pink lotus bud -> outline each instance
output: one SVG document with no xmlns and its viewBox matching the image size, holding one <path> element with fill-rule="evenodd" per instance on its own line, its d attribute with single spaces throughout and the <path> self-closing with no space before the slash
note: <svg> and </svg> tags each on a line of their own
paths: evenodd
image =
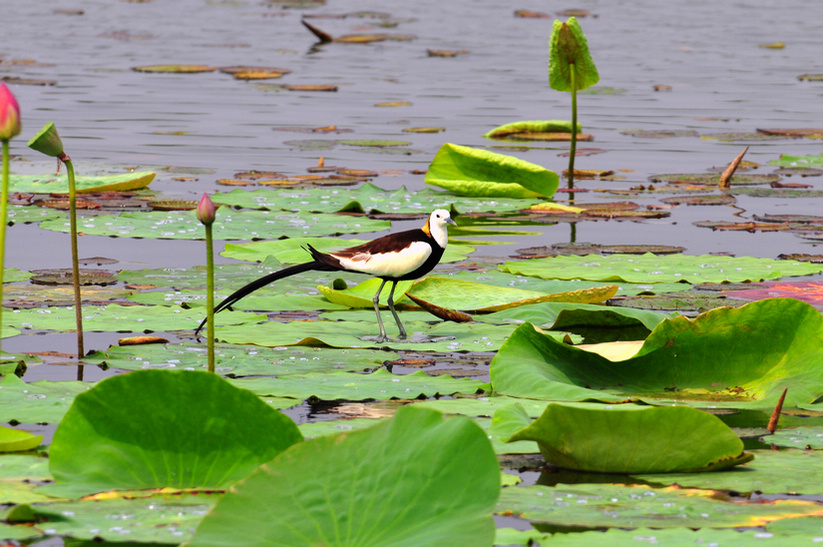
<svg viewBox="0 0 823 547">
<path fill-rule="evenodd" d="M 197 217 L 201 223 L 208 226 L 214 222 L 216 214 L 216 208 L 214 204 L 207 194 L 204 193 L 197 207 Z"/>
<path fill-rule="evenodd" d="M 20 111 L 19 106 L 15 97 L 4 82 L 0 82 L 0 140 L 8 140 L 14 137 L 20 133 L 22 128 L 20 117 Z"/>
</svg>

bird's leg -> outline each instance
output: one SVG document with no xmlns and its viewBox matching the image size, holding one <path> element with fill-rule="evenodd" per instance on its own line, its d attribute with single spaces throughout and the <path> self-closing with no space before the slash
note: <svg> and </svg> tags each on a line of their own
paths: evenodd
<svg viewBox="0 0 823 547">
<path fill-rule="evenodd" d="M 406 332 L 394 307 L 393 296 L 398 281 L 393 281 L 392 285 L 387 302 L 389 308 L 394 317 L 400 332 L 399 337 L 401 339 L 406 339 Z"/>
<path fill-rule="evenodd" d="M 388 339 L 382 320 L 379 309 L 379 297 L 381 293 L 386 282 L 385 278 L 381 283 L 379 288 L 373 299 L 374 308 L 377 316 L 377 319 L 380 331 L 380 335 L 377 340 L 378 343 L 382 343 Z"/>
</svg>

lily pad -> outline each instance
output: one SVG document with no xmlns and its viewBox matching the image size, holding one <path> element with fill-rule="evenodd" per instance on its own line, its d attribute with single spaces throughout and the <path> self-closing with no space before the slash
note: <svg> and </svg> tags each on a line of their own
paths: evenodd
<svg viewBox="0 0 823 547">
<path fill-rule="evenodd" d="M 29 383 L 25 382 L 13 374 L 6 374 L 0 381 L 0 421 L 16 423 L 58 423 L 69 408 L 77 394 L 85 392 L 91 388 L 92 384 L 81 382 L 43 380 Z"/>
<path fill-rule="evenodd" d="M 34 435 L 26 431 L 2 426 L 0 426 L 0 453 L 7 452 L 18 452 L 30 450 L 37 448 L 43 440 L 43 435 Z"/>
<path fill-rule="evenodd" d="M 401 408 L 394 417 L 367 429 L 309 440 L 288 450 L 235 486 L 202 521 L 189 545 L 196 546 L 236 544 L 329 544 L 350 545 L 378 541 L 382 544 L 401 546 L 428 545 L 493 545 L 495 528 L 491 513 L 500 491 L 500 474 L 498 464 L 485 433 L 469 419 L 460 417 L 445 418 L 435 411 L 413 408 Z"/>
<path fill-rule="evenodd" d="M 156 172 L 134 172 L 118 175 L 92 176 L 77 176 L 75 182 L 76 190 L 78 194 L 111 191 L 129 191 L 141 189 L 147 187 L 156 176 Z M 42 194 L 65 194 L 69 192 L 67 174 L 51 174 L 47 175 L 10 175 L 10 190 L 16 192 Z"/>
<path fill-rule="evenodd" d="M 50 450 L 50 470 L 57 482 L 48 488 L 50 495 L 59 492 L 65 495 L 123 489 L 210 487 L 223 487 L 240 479 L 302 438 L 294 422 L 247 391 L 235 388 L 217 376 L 206 372 L 145 370 L 108 378 L 96 384 L 94 388 L 78 396 L 56 430 Z"/>
<path fill-rule="evenodd" d="M 550 121 L 524 121 L 512 122 L 495 128 L 483 135 L 484 138 L 497 139 L 504 138 L 522 133 L 564 133 L 571 134 L 572 129 L 570 121 L 561 121 L 554 120 Z M 583 130 L 579 123 L 577 126 L 577 133 Z"/>
<path fill-rule="evenodd" d="M 525 410 L 514 405 L 500 410 L 495 414 L 493 432 L 505 441 L 536 441 L 544 458 L 551 464 L 570 469 L 609 473 L 652 473 L 689 472 L 725 469 L 751 460 L 754 456 L 743 452 L 743 443 L 734 432 L 717 417 L 687 406 L 657 407 L 626 404 L 619 405 L 550 403 L 537 420 L 532 422 Z"/>
<path fill-rule="evenodd" d="M 768 164 L 783 167 L 818 167 L 823 166 L 823 153 L 816 155 L 813 154 L 801 156 L 794 156 L 785 154 L 781 154 L 780 158 L 776 160 L 770 160 Z"/>
<path fill-rule="evenodd" d="M 633 283 L 687 282 L 691 283 L 710 282 L 734 282 L 755 281 L 801 275 L 810 275 L 823 271 L 823 266 L 805 262 L 794 262 L 748 257 L 731 257 L 708 255 L 695 256 L 678 254 L 662 256 L 647 253 L 639 256 L 619 254 L 604 256 L 595 255 L 583 256 L 558 256 L 518 262 L 507 262 L 499 267 L 503 272 L 540 277 L 546 279 L 586 279 L 596 281 L 623 281 Z"/>
<path fill-rule="evenodd" d="M 196 73 L 213 72 L 218 69 L 215 66 L 183 64 L 165 64 L 163 65 L 148 65 L 133 67 L 133 70 L 137 72 L 156 73 Z"/>
<path fill-rule="evenodd" d="M 720 177 L 720 173 L 698 173 L 696 174 L 666 174 L 650 175 L 649 180 L 656 183 L 667 182 L 665 183 L 695 184 L 717 186 Z M 730 180 L 731 186 L 740 185 L 758 185 L 769 184 L 780 180 L 779 175 L 769 174 L 736 174 Z"/>
<path fill-rule="evenodd" d="M 557 174 L 539 166 L 514 157 L 477 149 L 446 143 L 441 148 L 430 165 L 425 178 L 426 183 L 444 188 L 457 194 L 482 197 L 528 198 L 543 197 L 551 197 L 557 189 L 559 182 Z"/>
<path fill-rule="evenodd" d="M 294 213 L 263 211 L 219 211 L 214 226 L 214 239 L 266 239 L 320 235 L 335 235 L 385 230 L 389 228 L 390 222 L 332 214 L 312 213 Z M 78 229 L 88 235 L 123 237 L 171 239 L 201 239 L 205 237 L 203 226 L 197 219 L 194 211 L 151 211 L 147 212 L 129 212 L 118 215 L 102 215 L 84 218 L 78 222 Z M 69 232 L 69 224 L 67 220 L 41 222 L 41 227 L 56 231 Z"/>
<path fill-rule="evenodd" d="M 564 401 L 592 399 L 607 401 L 623 401 L 629 398 L 693 401 L 705 406 L 720 405 L 743 407 L 771 408 L 785 387 L 789 387 L 785 408 L 813 403 L 822 395 L 820 373 L 814 364 L 819 359 L 820 349 L 815 341 L 823 330 L 823 318 L 812 306 L 793 299 L 771 299 L 752 303 L 740 308 L 718 308 L 691 320 L 684 318 L 666 319 L 654 329 L 635 356 L 619 362 L 558 342 L 527 323 L 518 327 L 498 352 L 491 364 L 490 373 L 494 391 L 512 396 Z"/>
</svg>

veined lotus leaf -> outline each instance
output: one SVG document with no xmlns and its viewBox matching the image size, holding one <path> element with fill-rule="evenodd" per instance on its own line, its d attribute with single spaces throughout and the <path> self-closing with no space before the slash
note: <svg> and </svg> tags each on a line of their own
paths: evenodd
<svg viewBox="0 0 823 547">
<path fill-rule="evenodd" d="M 817 365 L 822 351 L 817 342 L 823 332 L 823 318 L 811 305 L 792 299 L 777 298 L 754 302 L 740 308 L 719 308 L 703 314 L 692 320 L 682 317 L 664 320 L 652 332 L 634 357 L 618 362 L 611 361 L 599 355 L 558 342 L 527 323 L 517 328 L 493 359 L 490 369 L 492 384 L 497 393 L 521 397 L 566 401 L 593 399 L 615 402 L 638 397 L 653 399 L 695 401 L 700 404 L 739 407 L 772 408 L 783 389 L 789 387 L 785 408 L 816 402 L 823 394 L 823 373 Z"/>
<path fill-rule="evenodd" d="M 50 449 L 50 470 L 57 483 L 46 487 L 50 494 L 61 493 L 69 496 L 100 491 L 157 488 L 226 487 L 303 438 L 292 420 L 269 406 L 248 391 L 238 389 L 211 372 L 143 370 L 101 380 L 90 390 L 78 396 L 56 430 Z"/>
<path fill-rule="evenodd" d="M 294 237 L 286 239 L 254 242 L 242 244 L 226 244 L 225 251 L 220 255 L 230 258 L 252 261 L 261 261 L 269 257 L 273 257 L 277 260 L 284 263 L 301 263 L 310 261 L 311 257 L 305 246 L 310 245 L 323 252 L 331 252 L 358 245 L 366 242 L 367 240 L 317 237 L 313 238 Z M 466 259 L 475 249 L 466 245 L 448 245 L 441 259 L 441 263 L 459 262 Z"/>
<path fill-rule="evenodd" d="M 77 194 L 112 191 L 132 191 L 147 187 L 155 177 L 156 172 L 136 172 L 116 175 L 94 176 L 75 176 L 75 183 Z M 46 194 L 56 193 L 66 195 L 69 191 L 67 174 L 33 175 L 10 175 L 10 191 L 25 193 Z"/>
<path fill-rule="evenodd" d="M 384 361 L 399 358 L 396 354 L 384 351 L 303 347 L 282 347 L 275 350 L 263 350 L 254 346 L 233 346 L 216 344 L 216 373 L 236 377 L 266 375 L 300 375 L 310 372 L 362 371 L 380 367 Z M 110 367 L 128 370 L 153 369 L 183 370 L 205 368 L 207 344 L 184 344 L 152 344 L 140 346 L 113 346 L 104 351 L 95 351 L 86 356 L 83 361 L 92 364 L 105 364 Z"/>
<path fill-rule="evenodd" d="M 656 489 L 646 487 L 606 484 L 587 484 L 550 487 L 539 485 L 503 489 L 495 513 L 513 515 L 532 522 L 579 528 L 629 528 L 652 527 L 659 529 L 682 528 L 729 528 L 758 526 L 781 519 L 794 519 L 798 517 L 823 515 L 823 510 L 816 502 L 788 500 L 782 500 L 766 504 L 759 500 L 750 502 L 730 502 L 714 499 L 715 490 L 696 490 L 677 487 Z M 696 540 L 689 535 L 690 542 Z"/>
<path fill-rule="evenodd" d="M 754 450 L 755 460 L 743 467 L 708 473 L 637 474 L 632 476 L 632 480 L 641 480 L 649 484 L 666 486 L 676 484 L 685 488 L 699 488 L 721 490 L 730 490 L 742 493 L 760 492 L 764 494 L 785 494 L 789 495 L 800 494 L 814 496 L 823 495 L 823 485 L 816 481 L 810 481 L 809 477 L 817 474 L 822 470 L 823 462 L 819 452 L 813 451 L 793 450 Z"/>
<path fill-rule="evenodd" d="M 823 166 L 823 153 L 818 155 L 810 154 L 812 155 L 796 156 L 781 154 L 780 158 L 776 160 L 770 160 L 768 164 L 783 167 L 816 167 Z"/>
<path fill-rule="evenodd" d="M 445 143 L 440 149 L 430 165 L 425 178 L 426 183 L 444 188 L 456 194 L 480 197 L 526 198 L 551 197 L 557 189 L 559 182 L 557 174 L 542 167 L 515 157 L 448 143 Z"/>
<path fill-rule="evenodd" d="M 421 396 L 451 395 L 455 393 L 472 394 L 482 389 L 485 384 L 480 381 L 467 378 L 456 379 L 448 375 L 430 376 L 421 371 L 405 375 L 393 374 L 384 369 L 379 369 L 369 374 L 360 374 L 339 371 L 323 372 L 310 372 L 300 375 L 285 375 L 281 377 L 266 377 L 231 380 L 233 384 L 242 387 L 262 396 L 287 396 L 301 399 L 314 398 L 330 401 L 341 399 L 357 401 L 369 399 L 384 400 L 395 398 L 412 399 Z"/>
<path fill-rule="evenodd" d="M 263 239 L 370 232 L 388 229 L 391 225 L 387 221 L 320 213 L 295 213 L 264 211 L 241 211 L 219 210 L 214 227 L 214 238 L 227 240 L 236 239 Z M 78 222 L 78 229 L 88 235 L 169 239 L 201 239 L 205 237 L 205 233 L 194 211 L 150 211 L 146 212 L 129 212 L 118 215 L 102 215 L 82 218 Z M 41 227 L 56 231 L 69 231 L 68 222 L 61 219 L 42 222 Z"/>
<path fill-rule="evenodd" d="M 43 435 L 34 435 L 24 430 L 11 428 L 4 426 L 0 426 L 0 453 L 9 452 L 19 452 L 36 449 L 43 440 Z"/>
<path fill-rule="evenodd" d="M 144 544 L 175 545 L 190 538 L 197 525 L 208 511 L 220 498 L 219 494 L 212 492 L 186 492 L 184 496 L 178 493 L 161 492 L 153 495 L 138 495 L 131 498 L 120 497 L 96 498 L 67 502 L 59 501 L 54 503 L 32 506 L 37 516 L 48 524 L 36 529 L 49 529 L 49 534 L 69 537 L 80 544 L 95 543 L 102 540 L 106 543 L 121 543 L 126 536 L 129 542 Z"/>
<path fill-rule="evenodd" d="M 582 471 L 629 474 L 710 471 L 725 469 L 751 460 L 754 456 L 743 452 L 743 443 L 733 431 L 714 415 L 686 406 L 670 406 L 662 407 L 628 404 L 609 405 L 589 403 L 550 403 L 537 420 L 532 422 L 525 410 L 515 404 L 497 411 L 494 420 L 496 427 L 494 431 L 503 441 L 536 441 L 544 458 L 553 465 Z M 501 433 L 508 428 L 509 434 Z"/>
<path fill-rule="evenodd" d="M 287 323 L 271 321 L 218 328 L 217 337 L 222 341 L 234 344 L 252 344 L 269 347 L 300 345 L 343 348 L 390 348 L 396 350 L 441 351 L 494 351 L 499 348 L 514 329 L 514 325 L 491 325 L 479 322 L 464 323 L 442 322 L 431 324 L 432 316 L 426 312 L 403 311 L 398 312 L 409 336 L 406 340 L 396 340 L 397 330 L 390 314 L 383 312 L 383 318 L 390 340 L 380 344 L 373 340 L 379 333 L 374 310 L 362 310 L 331 313 L 328 318 L 341 320 L 295 321 Z"/>
<path fill-rule="evenodd" d="M 599 74 L 590 54 L 585 35 L 575 17 L 571 16 L 565 23 L 558 20 L 554 20 L 549 42 L 549 59 L 548 68 L 549 84 L 552 89 L 569 92 L 586 89 L 599 82 Z"/>
<path fill-rule="evenodd" d="M 90 332 L 140 332 L 144 333 L 183 330 L 194 330 L 204 317 L 204 309 L 199 307 L 191 309 L 175 308 L 163 306 L 132 306 L 112 304 L 105 306 L 82 306 L 84 330 Z M 4 321 L 23 330 L 41 330 L 70 331 L 76 327 L 74 307 L 55 307 L 15 310 L 11 313 L 4 314 Z M 215 316 L 217 325 L 245 324 L 259 321 L 266 317 L 247 313 L 226 311 Z"/>
<path fill-rule="evenodd" d="M 9 204 L 7 213 L 8 215 L 8 220 L 11 225 L 16 224 L 28 224 L 42 221 L 67 217 L 65 213 L 54 209 L 27 205 L 25 206 L 13 204 Z"/>
<path fill-rule="evenodd" d="M 777 279 L 782 277 L 814 274 L 823 271 L 823 265 L 806 262 L 789 261 L 749 257 L 733 257 L 709 255 L 672 255 L 658 256 L 651 253 L 640 255 L 617 254 L 606 256 L 597 255 L 577 256 L 560 256 L 505 263 L 499 267 L 503 272 L 540 277 L 546 279 L 584 279 L 598 281 L 623 281 L 631 283 L 710 282 L 739 282 Z"/>
<path fill-rule="evenodd" d="M 342 305 L 352 308 L 374 308 L 373 298 L 381 284 L 382 280 L 376 278 L 372 278 L 362 282 L 355 286 L 340 290 L 336 290 L 326 286 L 319 285 L 317 288 L 326 299 L 333 303 Z M 392 299 L 396 305 L 405 300 L 405 294 L 411 287 L 414 281 L 402 281 L 398 283 Z M 380 295 L 381 307 L 387 308 L 386 304 L 391 288 L 391 283 L 386 283 Z"/>
<path fill-rule="evenodd" d="M 525 305 L 532 305 L 547 302 L 568 302 L 591 303 L 603 302 L 614 296 L 618 290 L 616 285 L 603 286 L 560 293 L 548 294 L 530 290 L 510 287 L 498 287 L 470 281 L 439 277 L 427 277 L 415 282 L 411 288 L 406 290 L 411 295 L 445 308 L 480 313 L 500 311 Z"/>
<path fill-rule="evenodd" d="M 58 423 L 68 410 L 76 395 L 85 392 L 93 385 L 85 382 L 57 381 L 43 380 L 29 383 L 25 382 L 13 374 L 7 374 L 0 381 L 0 421 L 4 422 L 37 423 Z"/>
<path fill-rule="evenodd" d="M 553 132 L 572 133 L 571 121 L 550 120 L 552 121 L 521 121 L 508 123 L 497 127 L 483 135 L 484 138 L 504 138 L 510 135 L 520 133 L 549 133 Z M 577 133 L 582 132 L 582 127 L 578 122 L 577 127 Z"/>
<path fill-rule="evenodd" d="M 408 547 L 420 545 L 465 545 L 492 546 L 496 530 L 491 513 L 500 492 L 500 470 L 490 444 L 481 428 L 465 417 L 444 418 L 439 412 L 404 406 L 391 418 L 366 429 L 313 439 L 292 447 L 239 483 L 204 518 L 189 545 L 196 547 L 234 543 L 247 545 L 298 544 L 355 545 L 370 543 Z"/>
</svg>

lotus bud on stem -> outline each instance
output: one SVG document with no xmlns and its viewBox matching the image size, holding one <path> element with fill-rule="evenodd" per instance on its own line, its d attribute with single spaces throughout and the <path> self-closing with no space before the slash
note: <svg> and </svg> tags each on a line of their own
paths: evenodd
<svg viewBox="0 0 823 547">
<path fill-rule="evenodd" d="M 199 221 L 205 226 L 206 240 L 207 282 L 207 331 L 208 363 L 208 371 L 214 373 L 215 371 L 215 363 L 214 340 L 215 336 L 214 315 L 214 266 L 213 243 L 212 228 L 216 215 L 216 207 L 208 195 L 204 193 L 198 205 L 196 213 Z"/>
<path fill-rule="evenodd" d="M 69 202 L 70 230 L 73 283 L 77 339 L 77 356 L 79 360 L 85 355 L 82 316 L 78 244 L 77 237 L 76 190 L 74 167 L 71 158 L 64 150 L 63 144 L 53 122 L 48 122 L 28 143 L 29 147 L 48 156 L 55 157 L 66 166 L 69 190 Z M 78 370 L 78 379 L 82 379 L 82 365 Z"/>
<path fill-rule="evenodd" d="M 0 241 L 0 339 L 2 339 L 2 332 L 3 277 L 5 261 L 5 237 L 7 222 L 7 210 L 9 187 L 10 165 L 10 156 L 9 141 L 20 133 L 22 129 L 19 105 L 15 97 L 4 82 L 0 82 L 0 141 L 2 141 L 2 189 L 0 193 Z"/>
<path fill-rule="evenodd" d="M 772 414 L 768 423 L 767 430 L 772 434 L 776 431 L 778 422 L 782 409 L 787 391 L 787 387 L 781 395 Z"/>
</svg>

